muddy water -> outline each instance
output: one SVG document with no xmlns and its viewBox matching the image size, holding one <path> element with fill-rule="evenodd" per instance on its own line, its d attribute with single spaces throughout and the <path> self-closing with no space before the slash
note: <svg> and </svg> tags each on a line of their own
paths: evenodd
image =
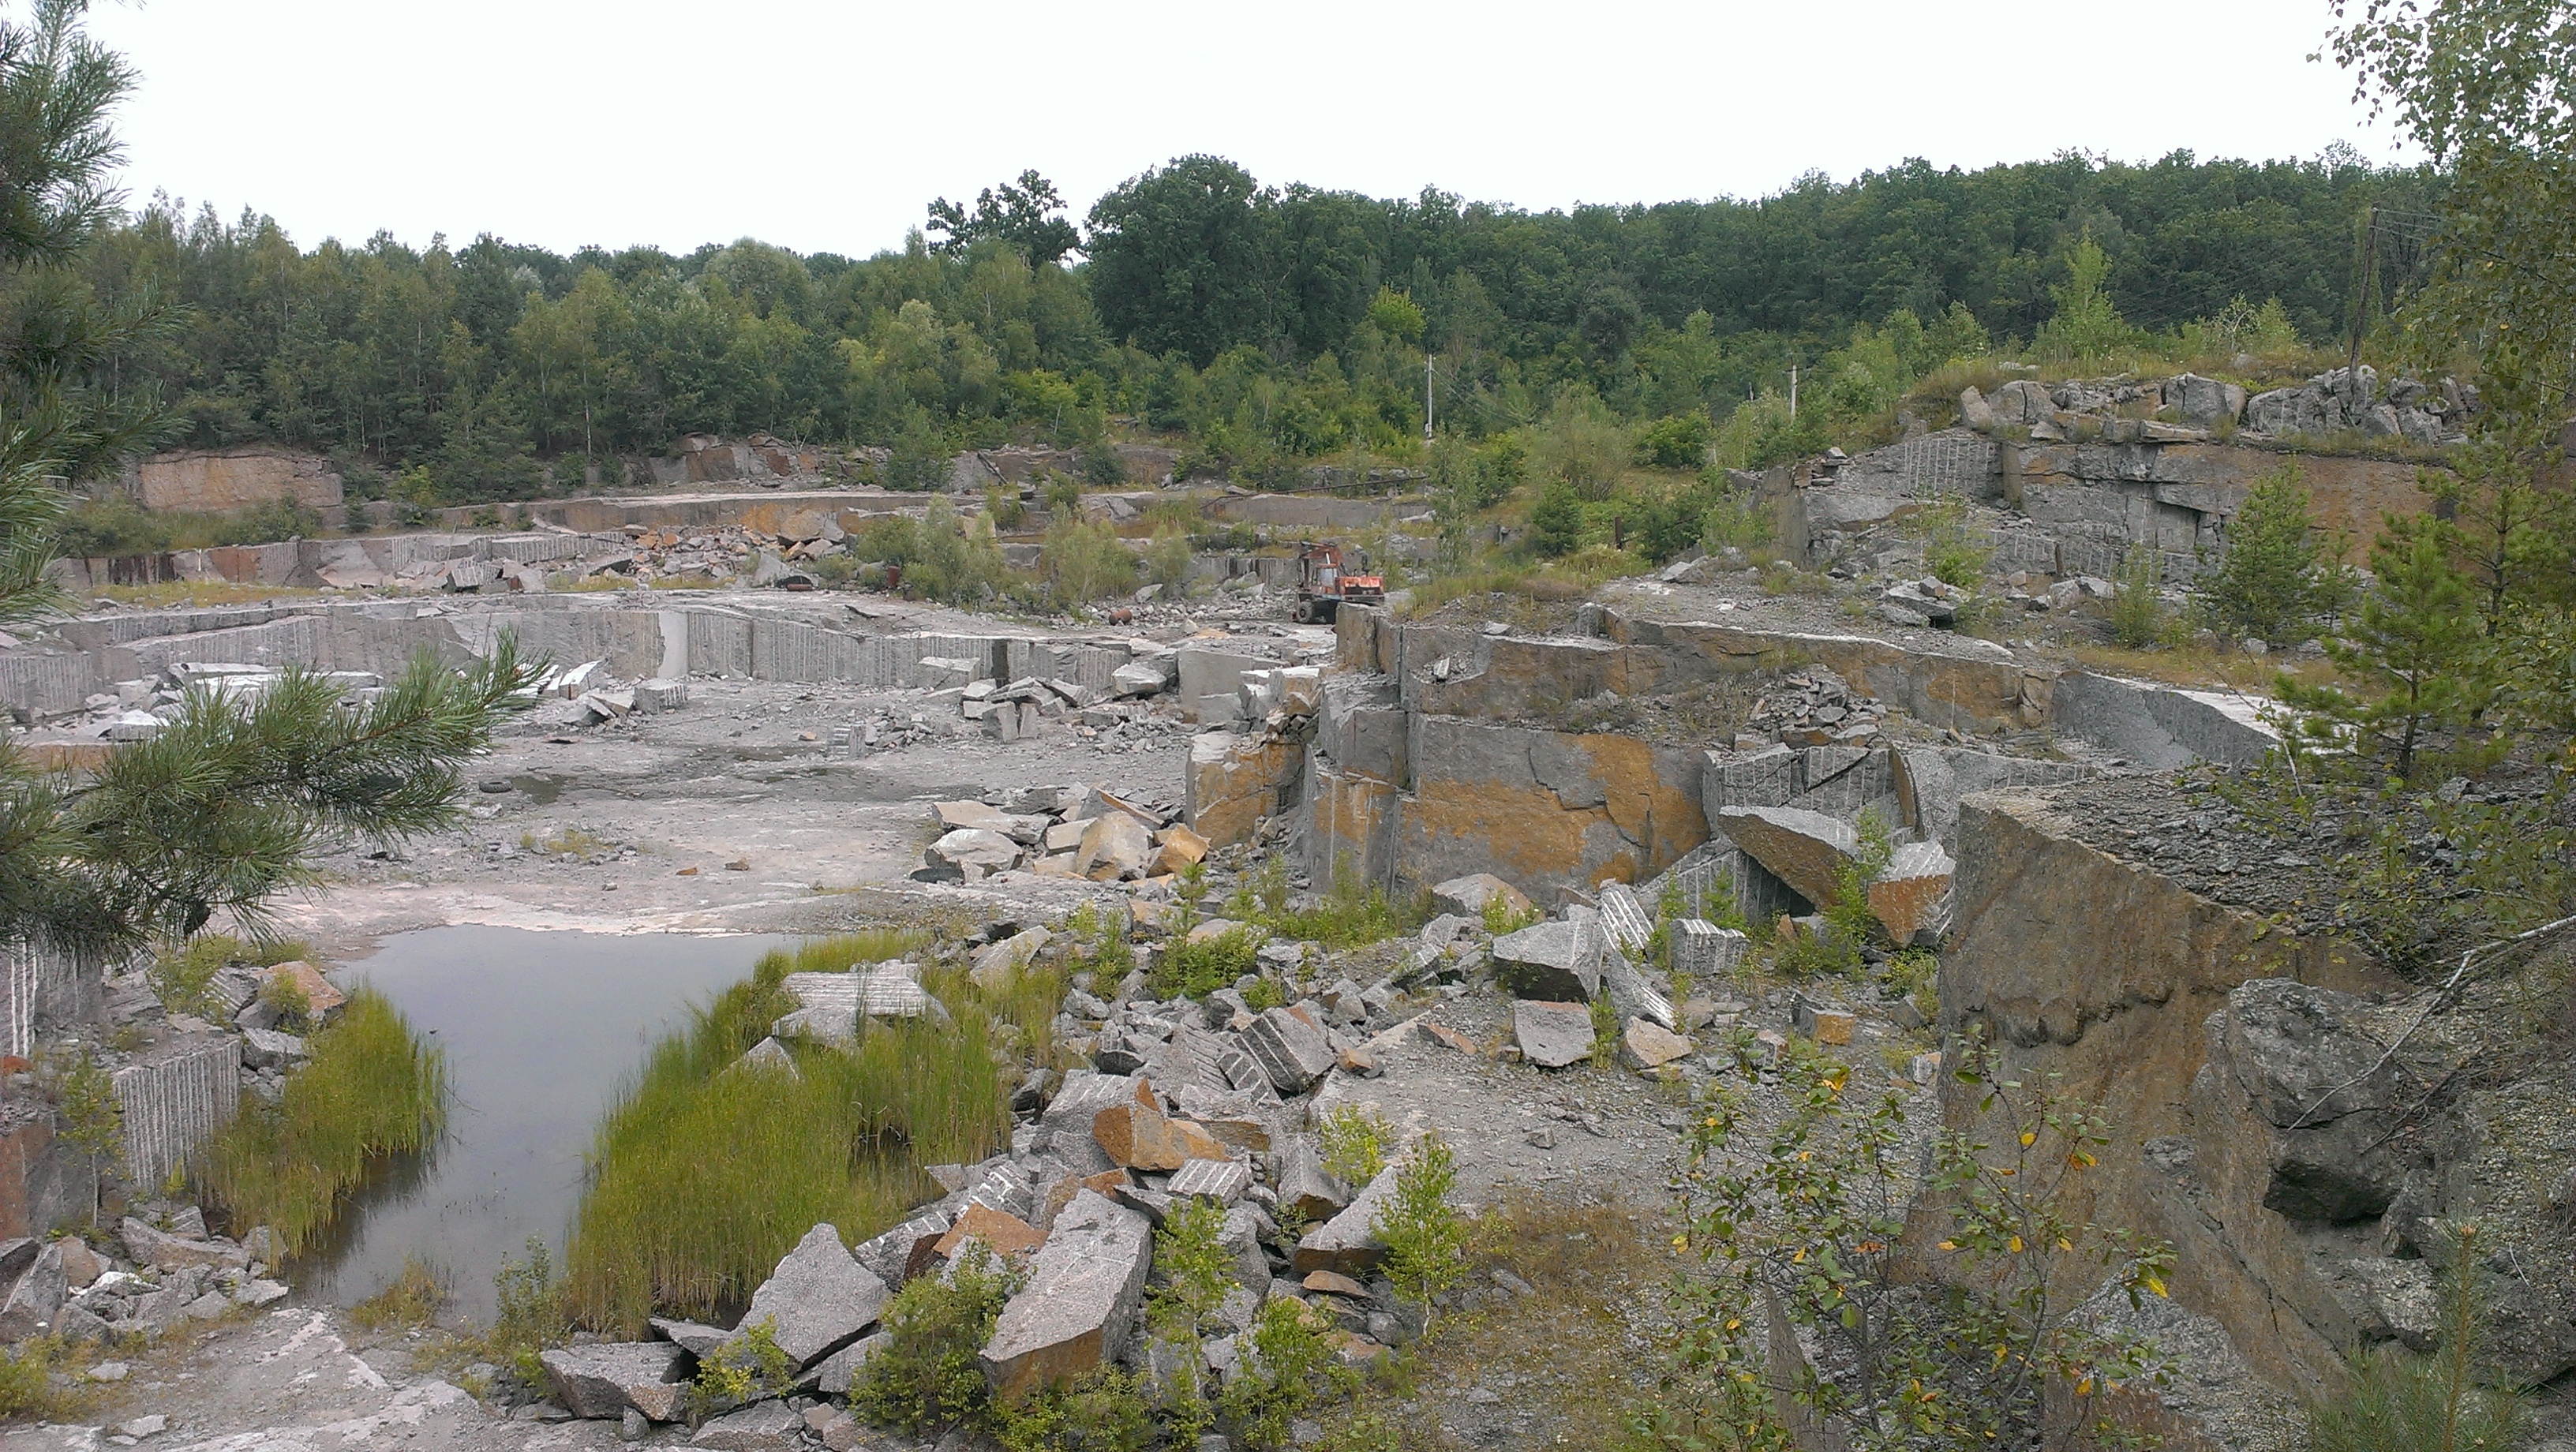
<svg viewBox="0 0 2576 1452">
<path fill-rule="evenodd" d="M 612 935 L 457 925 L 389 937 L 349 975 L 374 984 L 445 1050 L 454 1096 L 448 1132 L 431 1153 L 378 1164 L 325 1243 L 308 1252 L 293 1274 L 305 1296 L 351 1304 L 384 1287 L 412 1256 L 430 1264 L 450 1290 L 455 1311 L 481 1321 L 493 1310 L 493 1274 L 533 1236 L 547 1241 L 560 1262 L 595 1124 L 656 1039 L 684 1024 L 687 1010 L 747 975 L 763 952 L 793 940 L 771 936 Z"/>
</svg>

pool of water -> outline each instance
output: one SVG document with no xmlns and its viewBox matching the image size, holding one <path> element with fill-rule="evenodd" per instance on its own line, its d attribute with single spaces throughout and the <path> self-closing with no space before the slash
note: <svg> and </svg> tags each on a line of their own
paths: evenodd
<svg viewBox="0 0 2576 1452">
<path fill-rule="evenodd" d="M 324 1241 L 291 1269 L 303 1294 L 348 1305 L 380 1290 L 415 1256 L 436 1269 L 462 1314 L 485 1320 L 493 1311 L 493 1274 L 534 1236 L 547 1242 L 560 1262 L 595 1124 L 640 1065 L 649 1044 L 685 1023 L 686 1011 L 747 975 L 762 953 L 794 940 L 774 936 L 614 935 L 458 925 L 389 937 L 347 976 L 376 986 L 445 1051 L 454 1096 L 447 1132 L 431 1152 L 379 1162 Z"/>
</svg>

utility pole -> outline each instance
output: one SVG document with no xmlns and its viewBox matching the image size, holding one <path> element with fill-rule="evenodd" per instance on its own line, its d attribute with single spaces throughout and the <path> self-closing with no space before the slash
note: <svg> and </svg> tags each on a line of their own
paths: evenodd
<svg viewBox="0 0 2576 1452">
<path fill-rule="evenodd" d="M 2374 202 L 2369 211 L 2360 272 L 2356 280 L 2356 311 L 2349 345 L 2347 368 L 2348 413 L 2356 412 L 2367 402 L 2361 395 L 2358 373 L 2361 349 L 2366 323 L 2369 292 L 2375 273 L 2375 252 L 2378 205 Z"/>
<path fill-rule="evenodd" d="M 1429 446 L 1433 441 L 1434 392 L 1433 387 L 1433 356 L 1426 351 L 1425 374 L 1425 443 Z"/>
<path fill-rule="evenodd" d="M 1797 416 L 1799 387 L 1799 365 L 1793 362 L 1790 374 L 1789 403 L 1790 418 L 1793 422 Z"/>
</svg>

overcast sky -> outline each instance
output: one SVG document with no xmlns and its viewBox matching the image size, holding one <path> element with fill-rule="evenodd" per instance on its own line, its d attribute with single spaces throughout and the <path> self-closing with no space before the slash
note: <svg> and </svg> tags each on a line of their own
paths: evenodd
<svg viewBox="0 0 2576 1452">
<path fill-rule="evenodd" d="M 1117 182 L 1179 153 L 1218 152 L 1270 182 L 1410 195 L 1427 186 L 1527 207 L 1771 193 L 1811 169 L 1842 179 L 1913 156 L 1966 168 L 2075 150 L 2129 160 L 2186 148 L 2203 156 L 2308 157 L 2343 139 L 2382 159 L 2394 153 L 2386 130 L 2364 128 L 2342 72 L 2310 61 L 2329 18 L 2324 0 L 2160 0 L 2156 5 L 2019 6 L 1927 0 L 1582 0 L 1578 3 L 1077 4 L 606 0 L 152 0 L 142 5 L 102 0 L 92 28 L 139 65 L 143 82 L 122 117 L 134 201 L 161 190 L 233 215 L 248 206 L 277 217 L 301 245 L 389 230 L 410 244 L 486 233 L 556 249 L 653 243 L 676 252 L 748 235 L 801 250 L 862 255 L 899 244 L 934 195 L 965 198 L 1030 166 L 1055 180 L 1079 213 Z"/>
</svg>

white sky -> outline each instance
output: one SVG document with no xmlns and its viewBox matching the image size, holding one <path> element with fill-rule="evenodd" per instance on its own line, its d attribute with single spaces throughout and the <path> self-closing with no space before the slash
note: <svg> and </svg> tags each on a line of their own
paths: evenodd
<svg viewBox="0 0 2576 1452">
<path fill-rule="evenodd" d="M 2022 6 L 1931 0 L 1586 0 L 1582 3 L 1052 3 L 502 0 L 102 0 L 91 26 L 144 73 L 122 117 L 134 201 L 161 189 L 232 216 L 246 205 L 277 217 L 300 245 L 388 230 L 415 246 L 439 230 L 460 243 L 482 232 L 557 249 L 654 243 L 676 252 L 748 235 L 797 249 L 863 255 L 898 244 L 934 195 L 960 199 L 1032 165 L 1057 182 L 1078 214 L 1118 181 L 1183 152 L 1218 152 L 1271 182 L 1410 196 L 1425 185 L 1527 207 L 1769 193 L 1810 169 L 1845 178 L 1916 155 L 1966 168 L 2075 150 L 2137 161 L 2185 147 L 2203 156 L 2310 157 L 2338 138 L 2390 156 L 2386 129 L 2365 129 L 2341 71 L 2307 61 L 2329 21 L 2325 0 L 2158 0 L 2158 4 Z"/>
</svg>

